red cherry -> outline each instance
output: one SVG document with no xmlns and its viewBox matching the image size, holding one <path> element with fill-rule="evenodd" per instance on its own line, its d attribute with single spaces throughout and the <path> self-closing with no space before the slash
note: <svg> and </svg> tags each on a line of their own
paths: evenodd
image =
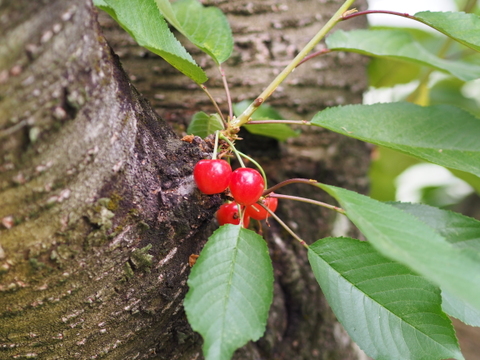
<svg viewBox="0 0 480 360">
<path fill-rule="evenodd" d="M 265 185 L 263 178 L 257 170 L 249 168 L 239 168 L 232 172 L 229 185 L 232 195 L 237 203 L 245 206 L 254 204 L 259 199 L 263 192 Z"/>
<path fill-rule="evenodd" d="M 261 220 L 265 219 L 270 215 L 262 206 L 257 203 L 246 207 L 246 214 L 252 218 L 257 220 Z M 278 204 L 278 198 L 271 197 L 267 197 L 263 200 L 263 204 L 274 213 L 277 208 Z"/>
<path fill-rule="evenodd" d="M 238 209 L 238 205 L 235 201 L 230 203 L 226 203 L 221 206 L 220 207 L 216 214 L 217 220 L 220 226 L 227 224 L 232 224 L 236 225 L 240 224 L 240 219 Z M 250 218 L 244 212 L 244 216 L 243 227 L 247 228 L 249 224 Z"/>
<path fill-rule="evenodd" d="M 200 191 L 206 194 L 215 194 L 224 192 L 229 184 L 230 177 L 232 172 L 230 164 L 224 160 L 218 159 L 212 160 L 204 159 L 206 160 L 201 160 L 195 165 L 193 173 L 196 184 Z"/>
</svg>

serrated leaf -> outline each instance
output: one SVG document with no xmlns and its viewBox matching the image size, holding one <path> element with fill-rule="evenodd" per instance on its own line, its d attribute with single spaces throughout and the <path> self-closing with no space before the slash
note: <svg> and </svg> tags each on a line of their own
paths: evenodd
<svg viewBox="0 0 480 360">
<path fill-rule="evenodd" d="M 409 33 L 401 30 L 361 30 L 345 31 L 341 30 L 334 33 L 326 39 L 326 43 L 329 49 L 341 51 L 349 51 L 371 56 L 379 56 L 416 63 L 422 65 L 429 66 L 457 77 L 462 80 L 467 81 L 480 78 L 480 66 L 462 61 L 455 61 L 442 59 L 427 51 L 422 45 L 415 41 Z"/>
<path fill-rule="evenodd" d="M 204 71 L 199 67 L 191 56 L 174 36 L 169 29 L 167 24 L 156 7 L 154 2 L 150 0 L 102 0 L 96 4 L 107 4 L 107 6 L 98 6 L 103 10 L 110 14 L 136 41 L 139 45 L 144 47 L 163 58 L 173 66 L 199 84 L 203 83 L 208 79 Z"/>
<path fill-rule="evenodd" d="M 461 12 L 434 12 L 426 11 L 417 13 L 414 16 L 423 22 L 459 42 L 477 51 L 480 51 L 480 37 L 478 36 L 480 29 L 480 17 L 474 14 Z"/>
<path fill-rule="evenodd" d="M 250 340 L 258 340 L 264 333 L 269 310 L 273 295 L 273 269 L 266 244 L 262 237 L 252 231 L 245 229 L 240 226 L 227 224 L 221 227 L 210 237 L 193 268 L 188 281 L 189 290 L 184 301 L 185 308 L 189 322 L 193 329 L 201 334 L 204 340 L 203 351 L 206 360 L 217 360 L 230 359 L 234 351 L 245 344 Z"/>
<path fill-rule="evenodd" d="M 223 130 L 224 126 L 222 120 L 218 114 L 213 114 L 209 115 L 204 112 L 198 112 L 193 115 L 192 120 L 189 125 L 187 129 L 187 134 L 193 134 L 200 137 L 204 138 L 218 130 Z"/>
<path fill-rule="evenodd" d="M 274 138 L 280 141 L 284 141 L 291 137 L 296 137 L 300 134 L 289 126 L 285 124 L 257 124 L 255 125 L 244 125 L 244 128 L 248 131 L 253 134 L 265 136 Z M 279 112 L 269 105 L 262 104 L 252 116 L 252 120 L 283 120 Z M 236 116 L 238 116 L 247 108 L 250 103 L 248 100 L 244 100 L 244 101 L 234 104 L 233 109 Z"/>
<path fill-rule="evenodd" d="M 409 155 L 447 167 L 471 173 L 480 176 L 480 148 L 479 144 L 480 134 L 480 120 L 463 110 L 449 105 L 439 105 L 424 107 L 408 103 L 390 103 L 386 104 L 360 105 L 352 105 L 327 109 L 316 114 L 311 124 L 323 127 L 342 134 L 368 142 L 402 152 Z"/>
<path fill-rule="evenodd" d="M 171 4 L 169 0 L 155 0 L 159 10 L 174 27 L 195 45 L 210 56 L 218 64 L 222 63 L 230 57 L 233 49 L 233 38 L 230 26 L 226 17 L 219 8 L 213 7 L 205 7 L 197 0 L 179 0 Z"/>
<path fill-rule="evenodd" d="M 414 273 L 406 267 L 382 256 L 372 248 L 371 244 L 348 238 L 328 238 L 317 241 L 309 247 L 308 257 L 316 278 L 336 316 L 354 341 L 371 357 L 378 359 L 400 360 L 462 358 L 452 324 L 442 311 L 440 293 L 439 289 L 420 276 Z"/>
<path fill-rule="evenodd" d="M 474 252 L 456 247 L 416 217 L 401 210 L 392 205 L 380 202 L 354 192 L 328 185 L 319 184 L 320 187 L 336 198 L 346 212 L 348 217 L 362 232 L 373 246 L 382 254 L 407 266 L 445 290 L 454 294 L 480 311 L 480 256 Z"/>
<path fill-rule="evenodd" d="M 473 252 L 480 253 L 480 221 L 451 211 L 444 210 L 421 204 L 400 203 L 396 202 L 392 205 L 412 215 L 430 227 L 436 232 L 442 236 L 456 247 L 468 250 Z M 445 312 L 467 324 L 473 326 L 480 326 L 480 310 L 476 309 L 450 292 L 443 290 L 442 295 L 443 300 L 442 305 Z"/>
</svg>

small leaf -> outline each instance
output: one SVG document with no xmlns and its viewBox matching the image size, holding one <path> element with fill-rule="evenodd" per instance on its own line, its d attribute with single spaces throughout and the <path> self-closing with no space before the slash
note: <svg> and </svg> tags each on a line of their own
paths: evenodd
<svg viewBox="0 0 480 360">
<path fill-rule="evenodd" d="M 285 124 L 258 124 L 254 125 L 244 125 L 246 130 L 253 134 L 265 136 L 274 138 L 280 141 L 284 141 L 291 137 L 296 137 L 300 134 L 289 126 Z M 264 104 L 262 104 L 252 116 L 252 120 L 283 120 L 280 114 L 271 106 Z M 250 101 L 245 100 L 233 105 L 235 115 L 238 116 L 247 108 L 250 103 Z"/>
<path fill-rule="evenodd" d="M 163 58 L 173 66 L 199 84 L 203 83 L 208 79 L 204 71 L 199 67 L 191 56 L 173 35 L 169 29 L 167 24 L 159 12 L 152 0 L 101 0 L 95 4 L 107 4 L 107 6 L 100 6 L 100 8 L 108 13 L 136 40 L 139 45 L 144 47 Z"/>
<path fill-rule="evenodd" d="M 213 7 L 205 7 L 197 0 L 179 0 L 170 5 L 170 0 L 155 0 L 160 11 L 170 23 L 181 33 L 195 45 L 210 56 L 218 64 L 222 63 L 230 57 L 233 49 L 233 38 L 230 26 L 226 17 L 219 8 Z"/>
<path fill-rule="evenodd" d="M 204 340 L 203 351 L 206 360 L 225 360 L 230 359 L 234 351 L 245 344 L 250 340 L 258 340 L 264 333 L 269 310 L 273 296 L 273 269 L 266 244 L 262 237 L 255 233 L 240 226 L 227 224 L 221 227 L 210 237 L 193 268 L 188 281 L 189 289 L 185 299 L 184 304 L 188 319 L 193 329 L 201 334 Z"/>
<path fill-rule="evenodd" d="M 373 246 L 382 254 L 407 266 L 445 290 L 454 294 L 480 311 L 480 256 L 475 252 L 456 247 L 416 217 L 389 204 L 379 202 L 368 197 L 354 192 L 328 185 L 319 184 L 320 187 L 336 198 L 346 212 L 348 217 L 362 232 Z"/>
<path fill-rule="evenodd" d="M 357 52 L 358 53 L 370 56 L 379 56 L 416 63 L 422 65 L 429 66 L 442 71 L 449 73 L 462 80 L 467 81 L 480 78 L 480 66 L 461 61 L 455 61 L 442 59 L 429 52 L 418 43 L 413 38 L 409 33 L 401 30 L 385 30 L 356 30 L 347 32 L 342 30 L 337 31 L 327 38 L 326 41 L 328 48 L 332 50 Z"/>
<path fill-rule="evenodd" d="M 187 129 L 187 134 L 193 134 L 200 137 L 204 138 L 218 130 L 223 130 L 223 124 L 222 120 L 218 114 L 213 114 L 209 115 L 204 112 L 198 112 L 193 115 L 192 120 Z"/>
<path fill-rule="evenodd" d="M 316 114 L 311 123 L 342 134 L 368 142 L 402 152 L 409 155 L 447 167 L 464 171 L 480 176 L 480 148 L 477 143 L 480 138 L 480 120 L 463 110 L 449 105 L 440 105 L 425 107 L 407 103 L 389 103 L 385 104 L 363 105 L 352 105 L 327 109 Z"/>
<path fill-rule="evenodd" d="M 427 11 L 416 13 L 414 16 L 423 22 L 459 42 L 477 51 L 480 51 L 480 39 L 478 34 L 480 30 L 480 17 L 474 14 L 461 12 L 433 12 Z"/>
<path fill-rule="evenodd" d="M 355 342 L 371 357 L 378 359 L 443 359 L 452 357 L 463 360 L 451 322 L 441 309 L 440 291 L 426 280 L 402 265 L 383 257 L 374 250 L 370 244 L 349 238 L 326 238 L 318 241 L 311 245 L 308 252 L 308 257 L 314 273 L 329 303 L 338 319 Z"/>
</svg>

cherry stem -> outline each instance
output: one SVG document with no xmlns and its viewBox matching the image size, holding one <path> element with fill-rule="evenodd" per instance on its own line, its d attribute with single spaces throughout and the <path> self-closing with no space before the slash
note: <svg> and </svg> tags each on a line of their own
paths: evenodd
<svg viewBox="0 0 480 360">
<path fill-rule="evenodd" d="M 219 131 L 218 129 L 215 133 L 215 140 L 213 152 L 212 156 L 212 160 L 215 160 L 217 157 L 218 145 L 219 135 Z"/>
<path fill-rule="evenodd" d="M 297 67 L 311 59 L 316 57 L 322 55 L 332 52 L 332 50 L 330 49 L 324 49 L 317 51 L 307 56 L 301 61 L 298 63 Z"/>
<path fill-rule="evenodd" d="M 346 214 L 345 210 L 339 207 L 326 203 L 307 198 L 300 197 L 274 193 L 276 194 L 270 194 L 270 197 L 275 198 L 283 199 L 292 200 L 308 203 L 316 205 L 333 210 L 344 215 L 346 215 Z"/>
<path fill-rule="evenodd" d="M 293 237 L 298 241 L 299 241 L 301 245 L 308 249 L 309 247 L 307 243 L 302 239 L 281 220 L 277 215 L 266 206 L 264 204 L 260 203 L 259 203 L 278 223 Z"/>
<path fill-rule="evenodd" d="M 313 179 L 297 178 L 293 178 L 281 182 L 270 188 L 265 190 L 261 196 L 265 196 L 270 193 L 275 191 L 280 188 L 290 184 L 299 183 L 311 185 L 315 185 L 319 183 L 319 182 Z"/>
<path fill-rule="evenodd" d="M 211 101 L 222 120 L 224 128 L 225 128 L 228 126 L 222 113 L 222 112 L 217 103 L 213 97 L 210 93 L 205 85 L 201 84 L 200 83 L 200 88 L 204 91 Z"/>
<path fill-rule="evenodd" d="M 246 167 L 239 152 L 238 151 L 235 147 L 234 145 L 227 137 L 220 133 L 220 138 L 226 141 L 236 156 L 241 166 L 242 167 Z"/>
<path fill-rule="evenodd" d="M 266 188 L 267 186 L 267 180 L 266 175 L 263 169 L 254 159 L 247 155 L 237 150 L 238 153 L 243 157 L 247 159 L 254 164 L 258 168 L 261 173 L 264 180 L 265 186 Z"/>
<path fill-rule="evenodd" d="M 219 67 L 218 66 L 221 75 L 223 84 L 225 89 L 227 100 L 228 107 L 229 113 L 229 122 L 232 118 L 233 120 L 233 110 L 231 97 L 228 84 L 227 81 L 224 69 L 223 69 L 220 64 Z"/>
<path fill-rule="evenodd" d="M 284 124 L 301 125 L 305 125 L 309 126 L 313 124 L 312 123 L 306 120 L 252 120 L 246 123 L 246 125 L 271 124 Z"/>
<path fill-rule="evenodd" d="M 243 227 L 245 227 L 244 224 L 244 210 L 243 210 L 241 205 L 239 204 L 237 204 L 238 215 L 239 215 L 240 220 L 239 225 Z"/>
</svg>

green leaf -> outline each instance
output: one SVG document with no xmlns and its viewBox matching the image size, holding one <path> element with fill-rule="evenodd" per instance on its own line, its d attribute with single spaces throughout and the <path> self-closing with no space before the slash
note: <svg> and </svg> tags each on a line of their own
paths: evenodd
<svg viewBox="0 0 480 360">
<path fill-rule="evenodd" d="M 198 112 L 193 115 L 192 120 L 187 129 L 187 134 L 193 134 L 200 137 L 204 138 L 218 130 L 223 130 L 223 124 L 222 120 L 218 114 L 213 114 L 209 115 L 204 112 Z"/>
<path fill-rule="evenodd" d="M 422 359 L 441 359 L 450 358 L 463 359 L 455 335 L 451 322 L 441 309 L 441 299 L 439 289 L 404 266 L 382 256 L 375 251 L 370 244 L 349 238 L 327 238 L 316 242 L 310 246 L 308 253 L 309 260 L 316 278 L 336 316 L 354 341 L 371 357 L 378 359 L 403 359 L 407 360 Z"/>
<path fill-rule="evenodd" d="M 447 291 L 454 294 L 480 311 L 480 256 L 476 252 L 456 247 L 419 219 L 392 205 L 380 202 L 354 192 L 332 186 L 321 184 L 319 186 L 337 199 L 345 211 L 349 219 L 359 228 L 369 241 L 380 253 L 409 267 Z"/>
<path fill-rule="evenodd" d="M 456 318 L 468 325 L 473 326 L 480 327 L 480 311 L 476 309 L 472 306 L 466 302 L 460 299 L 456 296 L 447 291 L 442 291 L 442 308 L 445 312 L 451 316 Z"/>
<path fill-rule="evenodd" d="M 384 201 L 394 201 L 396 197 L 396 191 L 397 189 L 395 180 L 402 172 L 411 166 L 418 163 L 420 161 L 397 151 L 379 146 L 373 150 L 372 156 L 372 160 L 369 171 L 370 187 L 369 196 L 377 200 Z M 476 178 L 476 176 L 470 174 L 471 176 Z"/>
<path fill-rule="evenodd" d="M 480 120 L 463 110 L 449 105 L 440 105 L 424 107 L 408 103 L 389 103 L 385 104 L 363 105 L 352 105 L 327 109 L 316 114 L 312 120 L 312 124 L 326 128 L 336 132 L 368 142 L 402 152 L 409 155 L 447 167 L 464 171 L 480 176 L 480 149 L 479 145 L 480 133 Z"/>
<path fill-rule="evenodd" d="M 245 229 L 240 226 L 227 224 L 221 227 L 210 237 L 193 268 L 188 281 L 189 289 L 185 299 L 184 304 L 188 319 L 193 329 L 201 334 L 204 340 L 203 351 L 206 360 L 230 359 L 234 351 L 245 344 L 250 340 L 258 340 L 264 333 L 269 310 L 273 295 L 273 269 L 266 244 L 262 237 L 252 231 Z"/>
<path fill-rule="evenodd" d="M 292 137 L 297 137 L 299 134 L 299 132 L 295 131 L 285 124 L 257 124 L 253 125 L 244 125 L 244 128 L 252 134 L 266 136 L 277 139 L 279 141 L 284 141 Z M 260 120 L 267 120 L 265 119 L 257 119 Z"/>
<path fill-rule="evenodd" d="M 462 92 L 465 82 L 452 77 L 449 77 L 436 82 L 430 89 L 429 96 L 429 105 L 444 104 L 453 105 L 469 112 L 476 117 L 480 116 L 480 110 L 475 100 L 464 96 Z"/>
<path fill-rule="evenodd" d="M 210 56 L 218 64 L 227 60 L 231 55 L 233 48 L 233 38 L 230 26 L 226 17 L 219 8 L 213 7 L 205 7 L 197 0 L 179 0 L 171 4 L 169 0 L 155 0 L 159 10 L 172 25 L 181 33 L 195 45 Z"/>
<path fill-rule="evenodd" d="M 405 84 L 417 79 L 420 74 L 421 67 L 417 64 L 394 60 L 386 57 L 373 58 L 369 63 L 368 70 L 369 81 L 370 85 L 377 88 L 384 87 L 391 87 L 398 84 Z"/>
<path fill-rule="evenodd" d="M 104 7 L 108 7 L 108 4 L 104 1 L 106 0 L 93 0 L 93 4 L 97 7 L 101 8 Z"/>
<path fill-rule="evenodd" d="M 173 66 L 199 84 L 203 83 L 208 79 L 204 71 L 199 67 L 191 56 L 173 35 L 169 29 L 167 24 L 152 0 L 102 0 L 95 3 L 108 5 L 99 7 L 108 13 L 136 40 L 139 45 L 144 47 L 163 58 Z"/>
<path fill-rule="evenodd" d="M 467 14 L 463 12 L 432 12 L 427 11 L 416 13 L 414 16 L 419 19 L 424 23 L 432 27 L 459 42 L 477 51 L 480 51 L 480 37 L 478 36 L 480 29 L 480 17 L 474 14 Z"/>
<path fill-rule="evenodd" d="M 401 30 L 356 30 L 348 32 L 341 30 L 334 33 L 325 40 L 329 49 L 340 51 L 349 51 L 371 56 L 379 56 L 416 63 L 422 65 L 429 66 L 434 68 L 451 74 L 462 80 L 467 81 L 480 78 L 480 66 L 461 61 L 455 61 L 442 59 L 427 51 L 422 45 L 415 41 L 410 34 Z"/>
<path fill-rule="evenodd" d="M 284 141 L 291 137 L 296 137 L 300 134 L 289 126 L 285 124 L 256 124 L 254 125 L 244 125 L 244 128 L 248 131 L 253 134 L 265 136 L 274 138 L 280 141 Z M 263 103 L 252 116 L 252 120 L 283 120 L 280 114 L 272 107 Z M 247 99 L 243 101 L 233 105 L 235 115 L 238 116 L 247 108 L 250 103 Z"/>
<path fill-rule="evenodd" d="M 468 250 L 480 254 L 480 221 L 475 219 L 452 211 L 440 209 L 435 207 L 422 204 L 413 204 L 409 203 L 393 202 L 391 205 L 414 216 L 432 229 L 456 247 Z"/>
<path fill-rule="evenodd" d="M 396 202 L 392 205 L 414 216 L 442 236 L 455 247 L 463 249 L 480 254 L 480 221 L 451 211 L 444 210 L 421 204 L 400 203 Z M 448 291 L 443 290 L 442 295 L 443 301 L 442 306 L 445 312 L 471 326 L 480 326 L 480 311 L 475 308 Z"/>
</svg>

